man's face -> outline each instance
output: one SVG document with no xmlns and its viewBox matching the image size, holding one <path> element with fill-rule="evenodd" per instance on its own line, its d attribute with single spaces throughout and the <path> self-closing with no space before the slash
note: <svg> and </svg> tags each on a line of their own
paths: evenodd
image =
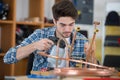
<svg viewBox="0 0 120 80">
<path fill-rule="evenodd" d="M 57 29 L 58 33 L 63 34 L 61 35 L 65 38 L 71 37 L 70 36 L 74 28 L 75 22 L 75 20 L 70 17 L 61 17 L 56 21 L 54 21 L 54 22 L 57 27 Z"/>
</svg>

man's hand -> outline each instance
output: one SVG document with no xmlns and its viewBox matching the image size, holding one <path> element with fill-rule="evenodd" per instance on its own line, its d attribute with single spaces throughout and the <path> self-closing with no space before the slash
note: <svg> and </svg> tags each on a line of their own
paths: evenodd
<svg viewBox="0 0 120 80">
<path fill-rule="evenodd" d="M 53 41 L 50 40 L 46 38 L 44 39 L 42 39 L 34 43 L 33 43 L 35 48 L 39 50 L 47 50 L 54 44 Z"/>
<path fill-rule="evenodd" d="M 84 51 L 86 55 L 86 60 L 90 62 L 94 59 L 95 59 L 95 55 L 96 45 L 95 40 L 92 45 L 91 47 L 91 44 L 87 43 L 89 42 L 85 43 L 84 47 Z"/>
</svg>

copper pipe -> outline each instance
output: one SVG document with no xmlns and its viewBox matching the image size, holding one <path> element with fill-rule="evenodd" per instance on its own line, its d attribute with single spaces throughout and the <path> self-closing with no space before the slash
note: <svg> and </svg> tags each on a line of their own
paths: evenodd
<svg viewBox="0 0 120 80">
<path fill-rule="evenodd" d="M 64 40 L 66 47 L 66 48 L 70 47 L 68 45 L 68 43 L 61 33 L 60 33 L 56 30 L 61 37 L 57 44 L 60 44 L 60 40 Z M 67 48 L 67 50 L 65 49 L 66 54 L 67 54 L 66 58 L 69 59 L 69 53 Z M 66 67 L 69 67 L 69 61 L 67 61 Z M 58 65 L 58 61 L 57 59 L 56 66 Z M 57 46 L 57 49 L 59 49 L 59 46 Z M 58 53 L 57 54 L 58 56 Z"/>
<path fill-rule="evenodd" d="M 95 29 L 94 33 L 95 35 L 93 39 L 93 41 L 95 41 L 96 35 L 96 34 L 99 30 L 96 28 L 98 24 L 99 26 L 100 22 L 96 22 L 96 21 L 92 24 L 94 24 Z M 95 50 L 93 54 L 92 52 L 93 63 L 96 64 L 97 62 L 97 60 L 95 56 Z M 92 43 L 93 45 L 93 42 Z"/>
<path fill-rule="evenodd" d="M 96 29 L 97 25 L 101 24 L 98 22 L 94 22 L 95 28 L 94 32 L 90 46 L 89 50 L 88 51 L 90 52 L 92 50 L 93 44 L 95 40 L 96 36 L 96 34 L 98 31 L 98 29 Z M 89 53 L 86 57 L 86 61 L 90 60 L 89 59 L 90 56 L 91 58 L 92 63 L 98 63 L 96 62 L 95 53 Z"/>
<path fill-rule="evenodd" d="M 66 57 L 66 59 L 68 59 L 66 62 L 66 67 L 69 67 L 69 61 L 70 55 L 69 57 L 68 47 L 65 48 L 65 53 L 67 54 Z"/>
<path fill-rule="evenodd" d="M 63 39 L 59 39 L 57 43 L 56 56 L 57 57 L 59 57 L 59 45 L 61 40 L 64 40 L 65 42 L 66 47 L 67 46 L 65 49 L 65 54 L 67 54 L 66 58 L 69 59 L 69 57 L 68 46 L 65 40 Z M 56 59 L 56 67 L 58 67 L 58 59 Z M 69 61 L 67 61 L 66 67 L 69 67 Z M 66 50 L 66 48 L 67 48 L 67 49 Z"/>
<path fill-rule="evenodd" d="M 80 27 L 76 27 L 75 30 L 74 35 L 72 40 L 72 44 L 70 46 L 68 43 L 61 33 L 60 33 L 56 30 L 61 37 L 61 39 L 63 39 L 66 45 L 66 48 L 70 48 L 70 49 L 69 53 L 68 50 L 65 51 L 67 54 L 66 58 L 69 60 L 69 58 L 71 55 L 73 50 L 74 44 L 75 38 L 76 40 L 76 35 L 77 31 L 80 31 Z M 67 61 L 67 66 L 66 67 L 70 66 L 69 65 L 69 61 Z M 57 65 L 59 63 L 56 63 L 56 67 Z M 59 41 L 58 44 L 60 43 Z M 57 61 L 58 61 L 58 60 L 57 59 Z"/>
<path fill-rule="evenodd" d="M 89 65 L 93 66 L 104 69 L 112 70 L 114 69 L 106 66 L 104 66 L 100 65 L 88 62 L 86 62 L 82 60 L 76 60 L 72 59 L 62 58 L 54 56 L 48 55 L 48 54 L 44 52 L 39 52 L 41 53 L 37 53 L 39 54 L 43 56 L 44 56 L 57 59 L 64 60 L 66 60 L 76 62 Z"/>
<path fill-rule="evenodd" d="M 56 51 L 56 56 L 59 57 L 59 44 L 61 39 L 59 39 L 57 44 Z M 56 69 L 58 66 L 58 59 L 56 59 Z"/>
<path fill-rule="evenodd" d="M 73 49 L 74 45 L 74 42 L 76 38 L 76 33 L 78 32 L 75 31 L 73 36 L 72 41 L 70 48 L 70 55 L 71 55 L 74 48 Z"/>
<path fill-rule="evenodd" d="M 70 48 L 70 57 L 72 53 L 72 52 L 74 48 L 74 44 L 76 37 L 77 32 L 80 31 L 80 27 L 75 27 L 75 31 L 73 36 L 72 41 Z"/>
</svg>

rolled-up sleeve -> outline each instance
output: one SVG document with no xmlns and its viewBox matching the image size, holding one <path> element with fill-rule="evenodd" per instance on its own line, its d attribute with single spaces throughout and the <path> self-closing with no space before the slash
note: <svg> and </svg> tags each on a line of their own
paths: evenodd
<svg viewBox="0 0 120 80">
<path fill-rule="evenodd" d="M 33 42 L 38 41 L 36 40 L 40 40 L 39 39 L 38 35 L 40 35 L 39 30 L 35 30 L 33 34 L 31 34 L 28 38 L 24 39 L 25 40 L 21 42 L 21 44 L 15 47 L 10 48 L 6 54 L 5 55 L 3 59 L 5 64 L 6 63 L 9 64 L 18 62 L 18 61 L 16 57 L 16 53 L 18 48 L 21 47 L 25 46 L 32 43 Z"/>
<path fill-rule="evenodd" d="M 18 60 L 16 58 L 16 52 L 18 48 L 18 46 L 16 47 L 10 48 L 6 54 L 3 59 L 5 61 L 3 62 L 9 64 L 18 62 Z"/>
</svg>

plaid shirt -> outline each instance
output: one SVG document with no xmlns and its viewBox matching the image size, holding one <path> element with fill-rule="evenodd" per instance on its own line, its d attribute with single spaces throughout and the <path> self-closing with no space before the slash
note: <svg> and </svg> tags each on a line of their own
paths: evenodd
<svg viewBox="0 0 120 80">
<path fill-rule="evenodd" d="M 32 33 L 34 34 L 31 34 L 28 38 L 24 39 L 24 41 L 19 45 L 15 47 L 9 49 L 5 56 L 4 57 L 4 62 L 9 64 L 18 62 L 18 60 L 16 58 L 16 52 L 19 47 L 25 46 L 39 40 L 44 38 L 48 38 L 50 36 L 55 36 L 55 33 L 56 27 L 50 27 L 48 28 L 41 29 L 37 29 Z M 87 40 L 83 40 L 79 38 L 87 38 L 85 37 L 80 33 L 78 31 L 74 45 L 74 47 L 73 51 L 71 55 L 71 58 L 76 59 L 78 59 L 85 58 L 84 47 L 85 42 L 87 42 Z M 32 70 L 36 71 L 42 69 L 40 68 L 44 68 L 48 67 L 47 57 L 42 56 L 38 54 L 37 55 L 37 50 L 33 52 L 35 57 L 34 56 L 33 66 Z M 75 64 L 75 62 L 70 62 L 70 66 L 73 67 L 75 67 L 76 62 Z M 71 43 L 71 40 L 70 41 Z"/>
</svg>

